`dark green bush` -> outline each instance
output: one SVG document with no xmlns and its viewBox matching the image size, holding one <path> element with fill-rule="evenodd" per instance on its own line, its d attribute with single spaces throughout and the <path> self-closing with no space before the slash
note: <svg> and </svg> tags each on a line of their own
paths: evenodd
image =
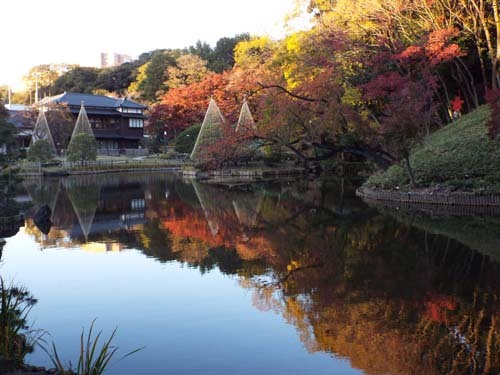
<svg viewBox="0 0 500 375">
<path fill-rule="evenodd" d="M 190 154 L 192 151 L 201 128 L 201 124 L 197 124 L 188 128 L 181 133 L 175 139 L 175 151 L 179 153 L 183 153 Z"/>
</svg>

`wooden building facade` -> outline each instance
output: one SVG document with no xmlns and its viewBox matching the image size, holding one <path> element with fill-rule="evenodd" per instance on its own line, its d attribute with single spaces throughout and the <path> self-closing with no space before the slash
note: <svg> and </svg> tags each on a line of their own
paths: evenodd
<svg viewBox="0 0 500 375">
<path fill-rule="evenodd" d="M 113 154 L 124 153 L 128 150 L 137 150 L 142 148 L 141 142 L 144 137 L 144 123 L 145 119 L 144 112 L 148 107 L 125 98 L 115 98 L 99 95 L 76 93 L 64 93 L 57 96 L 46 98 L 39 102 L 38 105 L 43 105 L 48 103 L 67 104 L 71 112 L 76 120 L 83 102 L 91 126 L 99 146 L 100 153 L 109 154 Z"/>
</svg>

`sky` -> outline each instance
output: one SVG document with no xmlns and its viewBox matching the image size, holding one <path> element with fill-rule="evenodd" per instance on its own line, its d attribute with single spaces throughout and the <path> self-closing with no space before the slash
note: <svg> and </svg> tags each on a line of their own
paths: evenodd
<svg viewBox="0 0 500 375">
<path fill-rule="evenodd" d="M 7 84 L 16 89 L 22 89 L 22 76 L 26 75 L 31 67 L 42 64 L 57 63 L 78 64 L 82 66 L 99 66 L 100 52 L 112 52 L 130 55 L 135 58 L 141 53 L 161 48 L 181 48 L 193 45 L 199 40 L 213 45 L 222 37 L 231 37 L 244 32 L 254 35 L 266 35 L 278 39 L 286 35 L 285 16 L 294 9 L 295 0 L 100 0 L 73 1 L 69 0 L 8 0 L 2 2 L 0 9 L 3 36 L 0 60 L 0 85 Z"/>
</svg>

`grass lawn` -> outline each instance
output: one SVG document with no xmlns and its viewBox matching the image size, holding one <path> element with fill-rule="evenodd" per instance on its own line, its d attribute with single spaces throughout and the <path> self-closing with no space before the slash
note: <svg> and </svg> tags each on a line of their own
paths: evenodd
<svg viewBox="0 0 500 375">
<path fill-rule="evenodd" d="M 492 141 L 488 138 L 486 126 L 490 113 L 488 106 L 483 106 L 475 111 L 433 133 L 420 144 L 412 150 L 410 158 L 414 170 L 418 188 L 429 188 L 437 190 L 485 192 L 484 193 L 500 192 L 500 137 Z M 366 187 L 373 188 L 409 190 L 409 177 L 403 164 L 391 166 L 387 171 L 371 176 L 365 183 Z"/>
</svg>

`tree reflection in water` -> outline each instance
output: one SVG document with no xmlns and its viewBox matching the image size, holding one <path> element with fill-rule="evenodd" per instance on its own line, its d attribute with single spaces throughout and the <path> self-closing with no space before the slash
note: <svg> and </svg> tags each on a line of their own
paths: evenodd
<svg viewBox="0 0 500 375">
<path fill-rule="evenodd" d="M 479 374 L 500 372 L 500 274 L 498 252 L 493 246 L 476 246 L 481 236 L 488 245 L 500 237 L 500 226 L 489 225 L 496 219 L 459 219 L 476 229 L 464 235 L 456 221 L 441 219 L 434 221 L 410 214 L 381 213 L 355 199 L 351 182 L 339 180 L 280 182 L 229 188 L 178 179 L 173 176 L 107 176 L 92 183 L 87 180 L 63 181 L 57 196 L 53 218 L 56 227 L 46 236 L 41 236 L 28 219 L 26 231 L 33 234 L 46 246 L 61 246 L 62 239 L 70 239 L 69 247 L 77 247 L 85 243 L 106 244 L 105 249 L 135 248 L 162 262 L 177 261 L 199 269 L 201 273 L 217 268 L 224 273 L 238 276 L 241 287 L 251 290 L 256 308 L 275 311 L 295 326 L 304 344 L 311 352 L 322 351 L 350 359 L 352 366 L 371 374 Z M 86 214 L 84 226 L 81 218 L 68 218 L 68 207 Z M 480 229 L 484 223 L 489 224 L 486 232 Z"/>
</svg>

